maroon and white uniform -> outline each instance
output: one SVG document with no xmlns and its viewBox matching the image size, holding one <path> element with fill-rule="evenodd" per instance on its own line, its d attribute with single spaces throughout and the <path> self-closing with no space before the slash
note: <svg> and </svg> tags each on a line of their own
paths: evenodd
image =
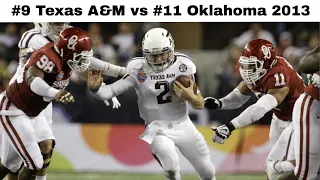
<svg viewBox="0 0 320 180">
<path fill-rule="evenodd" d="M 280 57 L 276 57 L 276 63 L 267 73 L 261 80 L 261 81 L 258 85 L 251 88 L 252 91 L 259 97 L 264 94 L 267 94 L 268 90 L 273 89 L 279 89 L 284 87 L 288 87 L 289 91 L 283 102 L 271 111 L 273 111 L 273 115 L 271 123 L 269 137 L 271 142 L 274 146 L 271 151 L 269 155 L 268 159 L 275 160 L 283 159 L 284 160 L 293 160 L 294 158 L 293 142 L 291 141 L 292 137 L 293 128 L 292 127 L 292 114 L 294 105 L 296 101 L 300 95 L 303 91 L 305 87 L 302 79 L 292 67 L 284 58 Z"/>
<path fill-rule="evenodd" d="M 288 62 L 284 58 L 280 57 L 276 57 L 277 61 L 273 67 L 267 73 L 262 79 L 260 83 L 256 86 L 252 88 L 252 92 L 253 90 L 259 98 L 260 93 L 267 94 L 268 90 L 273 89 L 279 89 L 285 87 L 285 86 L 289 88 L 289 92 L 286 97 L 281 104 L 280 104 L 275 108 L 273 110 L 274 115 L 280 120 L 285 121 L 292 121 L 292 112 L 294 105 L 295 101 L 299 98 L 300 94 L 303 92 L 304 88 L 303 80 L 301 78 Z"/>
<path fill-rule="evenodd" d="M 311 84 L 309 84 L 296 102 L 294 107 L 293 114 L 294 139 L 295 145 L 295 152 L 296 162 L 295 173 L 299 180 L 314 180 L 317 176 L 320 177 L 320 145 L 319 141 L 320 133 L 320 105 L 319 100 L 320 89 Z"/>
<path fill-rule="evenodd" d="M 67 63 L 63 63 L 61 59 L 57 53 L 53 49 L 53 43 L 49 43 L 43 48 L 34 53 L 30 58 L 25 67 L 24 74 L 30 66 L 35 66 L 41 69 L 45 72 L 44 81 L 49 85 L 57 89 L 62 89 L 66 87 L 68 83 L 71 74 L 71 70 Z M 21 82 L 16 81 L 12 84 L 11 84 L 6 92 L 7 96 L 11 102 L 29 116 L 34 117 L 38 115 L 41 111 L 45 109 L 52 100 L 45 97 L 40 96 L 34 93 L 30 88 L 25 79 Z"/>
<path fill-rule="evenodd" d="M 67 64 L 63 62 L 53 48 L 53 43 L 49 43 L 44 47 L 34 52 L 26 64 L 23 75 L 23 78 L 19 78 L 10 85 L 5 92 L 0 95 L 0 113 L 1 129 L 7 141 L 3 142 L 2 146 L 7 147 L 9 146 L 14 147 L 15 153 L 12 153 L 12 149 L 3 149 L 2 154 L 1 161 L 4 166 L 13 172 L 15 172 L 19 169 L 22 159 L 28 169 L 40 169 L 43 164 L 43 159 L 38 145 L 39 133 L 48 138 L 52 133 L 51 129 L 42 112 L 52 100 L 45 97 L 41 97 L 33 92 L 28 85 L 25 76 L 27 69 L 32 66 L 35 66 L 44 71 L 44 81 L 54 88 L 64 88 L 67 84 L 71 71 Z M 20 158 L 17 158 L 15 152 L 19 154 Z"/>
<path fill-rule="evenodd" d="M 273 114 L 269 135 L 270 141 L 273 146 L 266 160 L 266 170 L 268 179 L 272 180 L 276 179 L 280 171 L 290 171 L 294 169 L 294 166 L 289 161 L 295 159 L 294 154 L 294 146 L 292 140 L 291 142 L 293 132 L 292 121 L 292 113 L 295 102 L 303 91 L 305 87 L 302 79 L 293 68 L 290 63 L 286 61 L 283 57 L 276 56 L 276 49 L 272 43 L 263 39 L 256 39 L 249 42 L 244 48 L 237 67 L 244 83 L 254 92 L 259 99 L 256 103 L 248 107 L 239 117 L 232 120 L 231 123 L 238 127 L 242 127 L 249 122 L 246 117 L 251 116 L 249 120 L 254 121 L 258 120 L 264 116 L 267 112 L 272 110 Z M 281 167 L 279 171 L 275 169 L 275 165 L 280 165 Z"/>
<path fill-rule="evenodd" d="M 30 29 L 23 34 L 18 44 L 19 49 L 20 47 L 19 60 L 19 64 L 14 75 L 10 81 L 9 85 L 13 84 L 17 79 L 21 80 L 24 76 L 25 64 L 27 61 L 27 54 L 36 49 L 39 49 L 47 44 L 52 41 L 49 38 L 42 35 L 40 31 L 36 29 Z M 12 171 L 16 171 L 22 165 L 22 160 L 18 153 L 15 151 L 13 146 L 11 146 L 9 141 L 5 137 L 4 132 L 0 132 L 2 133 L 2 138 L 0 146 L 1 146 L 0 150 L 1 154 L 2 163 L 9 167 Z M 52 102 L 42 112 L 47 122 L 50 125 L 48 126 L 45 124 L 46 122 L 34 121 L 33 127 L 36 128 L 43 129 L 38 131 L 37 132 L 37 142 L 41 142 L 47 139 L 54 139 L 52 132 L 50 135 L 52 122 Z M 50 130 L 46 130 L 48 127 Z M 10 164 L 7 163 L 10 162 Z"/>
</svg>

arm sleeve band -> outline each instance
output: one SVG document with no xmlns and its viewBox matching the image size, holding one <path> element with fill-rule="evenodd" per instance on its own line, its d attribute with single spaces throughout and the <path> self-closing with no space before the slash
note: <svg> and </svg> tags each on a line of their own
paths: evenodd
<svg viewBox="0 0 320 180">
<path fill-rule="evenodd" d="M 250 106 L 237 117 L 232 120 L 231 122 L 235 127 L 236 128 L 240 128 L 252 123 L 260 119 L 268 112 L 274 108 L 278 105 L 278 103 L 276 99 L 273 95 L 267 94 L 263 96 L 256 102 L 256 103 Z"/>
<path fill-rule="evenodd" d="M 100 88 L 98 92 L 94 93 L 92 93 L 95 98 L 102 100 L 107 100 L 112 98 L 113 97 L 123 93 L 129 89 L 135 86 L 135 79 L 130 76 L 124 79 L 121 79 L 109 85 L 107 85 L 103 83 Z"/>
<path fill-rule="evenodd" d="M 218 100 L 220 100 L 222 104 L 221 109 L 236 109 L 240 107 L 244 104 L 249 100 L 251 96 L 241 94 L 239 90 L 239 89 L 236 88 L 226 96 L 220 99 Z"/>
<path fill-rule="evenodd" d="M 38 95 L 45 97 L 55 98 L 56 94 L 60 91 L 59 90 L 52 87 L 47 84 L 43 79 L 39 77 L 35 77 L 32 81 L 30 85 L 30 89 L 35 93 Z"/>
<path fill-rule="evenodd" d="M 104 75 L 106 75 L 114 77 L 123 76 L 126 72 L 126 68 L 109 63 L 93 57 L 91 57 L 90 60 L 90 67 L 94 69 L 102 70 Z"/>
</svg>

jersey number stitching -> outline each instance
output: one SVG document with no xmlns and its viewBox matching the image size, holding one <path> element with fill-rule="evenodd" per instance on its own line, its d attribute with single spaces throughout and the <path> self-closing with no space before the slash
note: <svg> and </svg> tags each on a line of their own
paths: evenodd
<svg viewBox="0 0 320 180">
<path fill-rule="evenodd" d="M 51 73 L 54 67 L 55 67 L 55 63 L 54 63 L 51 61 L 49 59 L 46 55 L 43 55 L 37 63 L 36 63 L 38 67 L 39 68 L 48 73 Z"/>
<path fill-rule="evenodd" d="M 172 96 L 168 96 L 164 98 L 164 97 L 169 91 L 169 82 L 167 81 L 157 81 L 155 85 L 155 89 L 161 89 L 162 86 L 165 89 L 157 96 L 157 100 L 158 104 L 163 104 L 172 102 Z"/>
<path fill-rule="evenodd" d="M 280 73 L 275 73 L 274 76 L 276 80 L 275 85 L 276 86 L 281 86 L 285 85 L 285 78 L 283 74 L 283 73 L 278 74 Z M 280 81 L 281 78 L 281 83 Z"/>
</svg>

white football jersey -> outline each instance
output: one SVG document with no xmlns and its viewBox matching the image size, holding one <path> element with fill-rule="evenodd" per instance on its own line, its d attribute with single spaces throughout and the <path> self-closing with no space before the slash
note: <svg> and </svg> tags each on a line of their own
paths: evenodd
<svg viewBox="0 0 320 180">
<path fill-rule="evenodd" d="M 32 47 L 32 48 L 39 49 L 45 45 L 50 42 L 52 42 L 50 39 L 42 35 L 40 31 L 35 29 L 31 29 L 27 31 L 22 35 L 22 36 L 19 42 L 18 46 L 20 49 Z"/>
<path fill-rule="evenodd" d="M 196 72 L 196 67 L 191 58 L 183 54 L 179 53 L 175 53 L 175 60 L 171 66 L 170 66 L 162 72 L 158 73 L 155 73 L 143 57 L 134 58 L 128 63 L 127 68 L 127 73 L 135 79 L 136 83 L 135 89 L 138 96 L 138 103 L 140 115 L 146 122 L 148 124 L 153 121 L 158 120 L 180 120 L 186 118 L 188 115 L 188 102 L 176 96 L 173 89 L 172 85 L 174 80 L 180 75 L 187 75 L 193 77 Z"/>
<path fill-rule="evenodd" d="M 20 42 L 19 40 L 18 46 L 20 49 L 20 51 L 26 48 L 30 48 L 39 49 L 44 46 L 51 41 L 50 39 L 42 35 L 39 30 L 33 29 L 31 29 L 27 31 L 21 36 Z M 19 82 L 20 80 L 21 82 L 21 78 L 24 72 L 24 66 L 26 62 L 26 60 L 22 58 L 19 57 L 19 63 L 15 74 L 12 78 L 9 83 L 9 85 L 13 83 L 17 78 Z M 24 55 L 20 53 L 20 55 L 18 56 L 22 56 Z"/>
</svg>

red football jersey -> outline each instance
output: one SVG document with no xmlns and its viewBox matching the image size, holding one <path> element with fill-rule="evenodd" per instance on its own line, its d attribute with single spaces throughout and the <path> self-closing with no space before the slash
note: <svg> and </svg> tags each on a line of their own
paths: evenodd
<svg viewBox="0 0 320 180">
<path fill-rule="evenodd" d="M 34 117 L 38 115 L 42 110 L 46 108 L 48 104 L 53 100 L 47 97 L 43 97 L 36 94 L 31 90 L 26 80 L 26 72 L 30 66 L 35 66 L 44 71 L 44 81 L 49 85 L 53 87 L 58 89 L 62 89 L 66 87 L 68 83 L 71 74 L 71 70 L 68 65 L 61 60 L 60 56 L 56 52 L 53 47 L 53 43 L 49 43 L 42 48 L 33 52 L 30 58 L 26 64 L 24 72 L 22 77 L 17 77 L 16 81 L 9 86 L 6 91 L 6 94 L 8 98 L 16 107 L 20 109 L 29 116 Z"/>
<path fill-rule="evenodd" d="M 300 94 L 304 91 L 305 86 L 302 79 L 292 67 L 289 62 L 287 62 L 283 57 L 276 57 L 277 61 L 275 65 L 270 69 L 257 86 L 250 88 L 254 92 L 257 94 L 261 93 L 263 94 L 267 94 L 268 90 L 273 89 L 278 89 L 282 88 L 286 86 L 289 88 L 289 91 L 283 102 L 273 109 L 274 114 L 281 120 L 292 120 L 292 113 L 295 101 L 299 98 Z"/>
</svg>

